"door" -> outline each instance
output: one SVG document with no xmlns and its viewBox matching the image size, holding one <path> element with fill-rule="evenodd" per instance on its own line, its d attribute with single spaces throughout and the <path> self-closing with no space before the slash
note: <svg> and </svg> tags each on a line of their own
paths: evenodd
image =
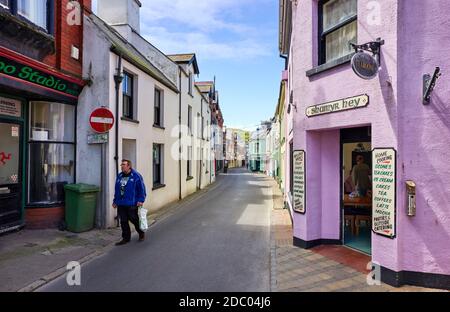
<svg viewBox="0 0 450 312">
<path fill-rule="evenodd" d="M 22 219 L 22 170 L 21 162 L 22 158 L 21 145 L 22 126 L 17 123 L 0 121 L 0 231 L 11 226 L 18 225 Z"/>
<path fill-rule="evenodd" d="M 371 152 L 372 148 L 371 139 L 371 127 L 365 127 L 363 128 L 354 128 L 341 130 L 341 160 L 342 164 L 341 177 L 341 195 L 343 223 L 342 224 L 342 237 L 344 245 L 367 254 L 371 255 L 371 220 L 372 210 L 371 187 L 371 163 L 372 159 Z"/>
</svg>

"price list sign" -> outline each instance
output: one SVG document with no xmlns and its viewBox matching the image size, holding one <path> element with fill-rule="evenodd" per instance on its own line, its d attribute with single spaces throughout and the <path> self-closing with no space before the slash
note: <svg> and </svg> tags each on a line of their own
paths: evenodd
<svg viewBox="0 0 450 312">
<path fill-rule="evenodd" d="M 383 149 L 374 149 L 372 154 L 373 178 L 373 195 L 372 199 L 373 209 L 373 231 L 378 234 L 392 238 L 395 238 L 395 230 L 396 194 L 396 153 L 395 149 L 389 148 Z"/>
<path fill-rule="evenodd" d="M 305 155 L 305 151 L 294 151 L 293 156 L 294 163 L 293 176 L 293 193 L 294 211 L 304 214 L 306 211 L 306 187 L 305 179 L 306 181 L 305 170 L 305 161 L 306 163 Z"/>
</svg>

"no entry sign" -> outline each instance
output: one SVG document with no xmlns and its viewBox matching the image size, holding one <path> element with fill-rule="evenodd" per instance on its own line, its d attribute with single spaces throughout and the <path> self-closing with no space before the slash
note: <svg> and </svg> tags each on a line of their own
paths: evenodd
<svg viewBox="0 0 450 312">
<path fill-rule="evenodd" d="M 100 133 L 105 133 L 107 132 L 113 127 L 114 123 L 114 116 L 112 112 L 108 109 L 106 108 L 98 108 L 91 113 L 90 119 L 90 123 L 91 127 L 95 132 Z"/>
</svg>

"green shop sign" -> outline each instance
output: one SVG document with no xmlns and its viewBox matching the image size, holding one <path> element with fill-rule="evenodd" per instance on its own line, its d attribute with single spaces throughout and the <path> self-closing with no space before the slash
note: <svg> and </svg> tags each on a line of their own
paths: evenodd
<svg viewBox="0 0 450 312">
<path fill-rule="evenodd" d="M 61 92 L 68 95 L 76 97 L 81 93 L 82 86 L 64 79 L 26 65 L 17 62 L 0 55 L 0 74 L 1 74 L 32 83 L 38 86 L 48 88 L 58 92 Z"/>
</svg>

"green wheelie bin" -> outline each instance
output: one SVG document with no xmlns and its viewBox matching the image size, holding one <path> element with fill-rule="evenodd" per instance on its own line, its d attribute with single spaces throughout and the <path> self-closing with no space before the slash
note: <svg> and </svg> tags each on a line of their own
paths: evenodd
<svg viewBox="0 0 450 312">
<path fill-rule="evenodd" d="M 78 233 L 88 231 L 94 228 L 96 206 L 97 200 L 97 195 L 100 190 L 98 186 L 79 183 L 81 184 L 67 184 L 64 186 L 65 192 L 65 219 L 67 230 L 73 232 Z"/>
</svg>

